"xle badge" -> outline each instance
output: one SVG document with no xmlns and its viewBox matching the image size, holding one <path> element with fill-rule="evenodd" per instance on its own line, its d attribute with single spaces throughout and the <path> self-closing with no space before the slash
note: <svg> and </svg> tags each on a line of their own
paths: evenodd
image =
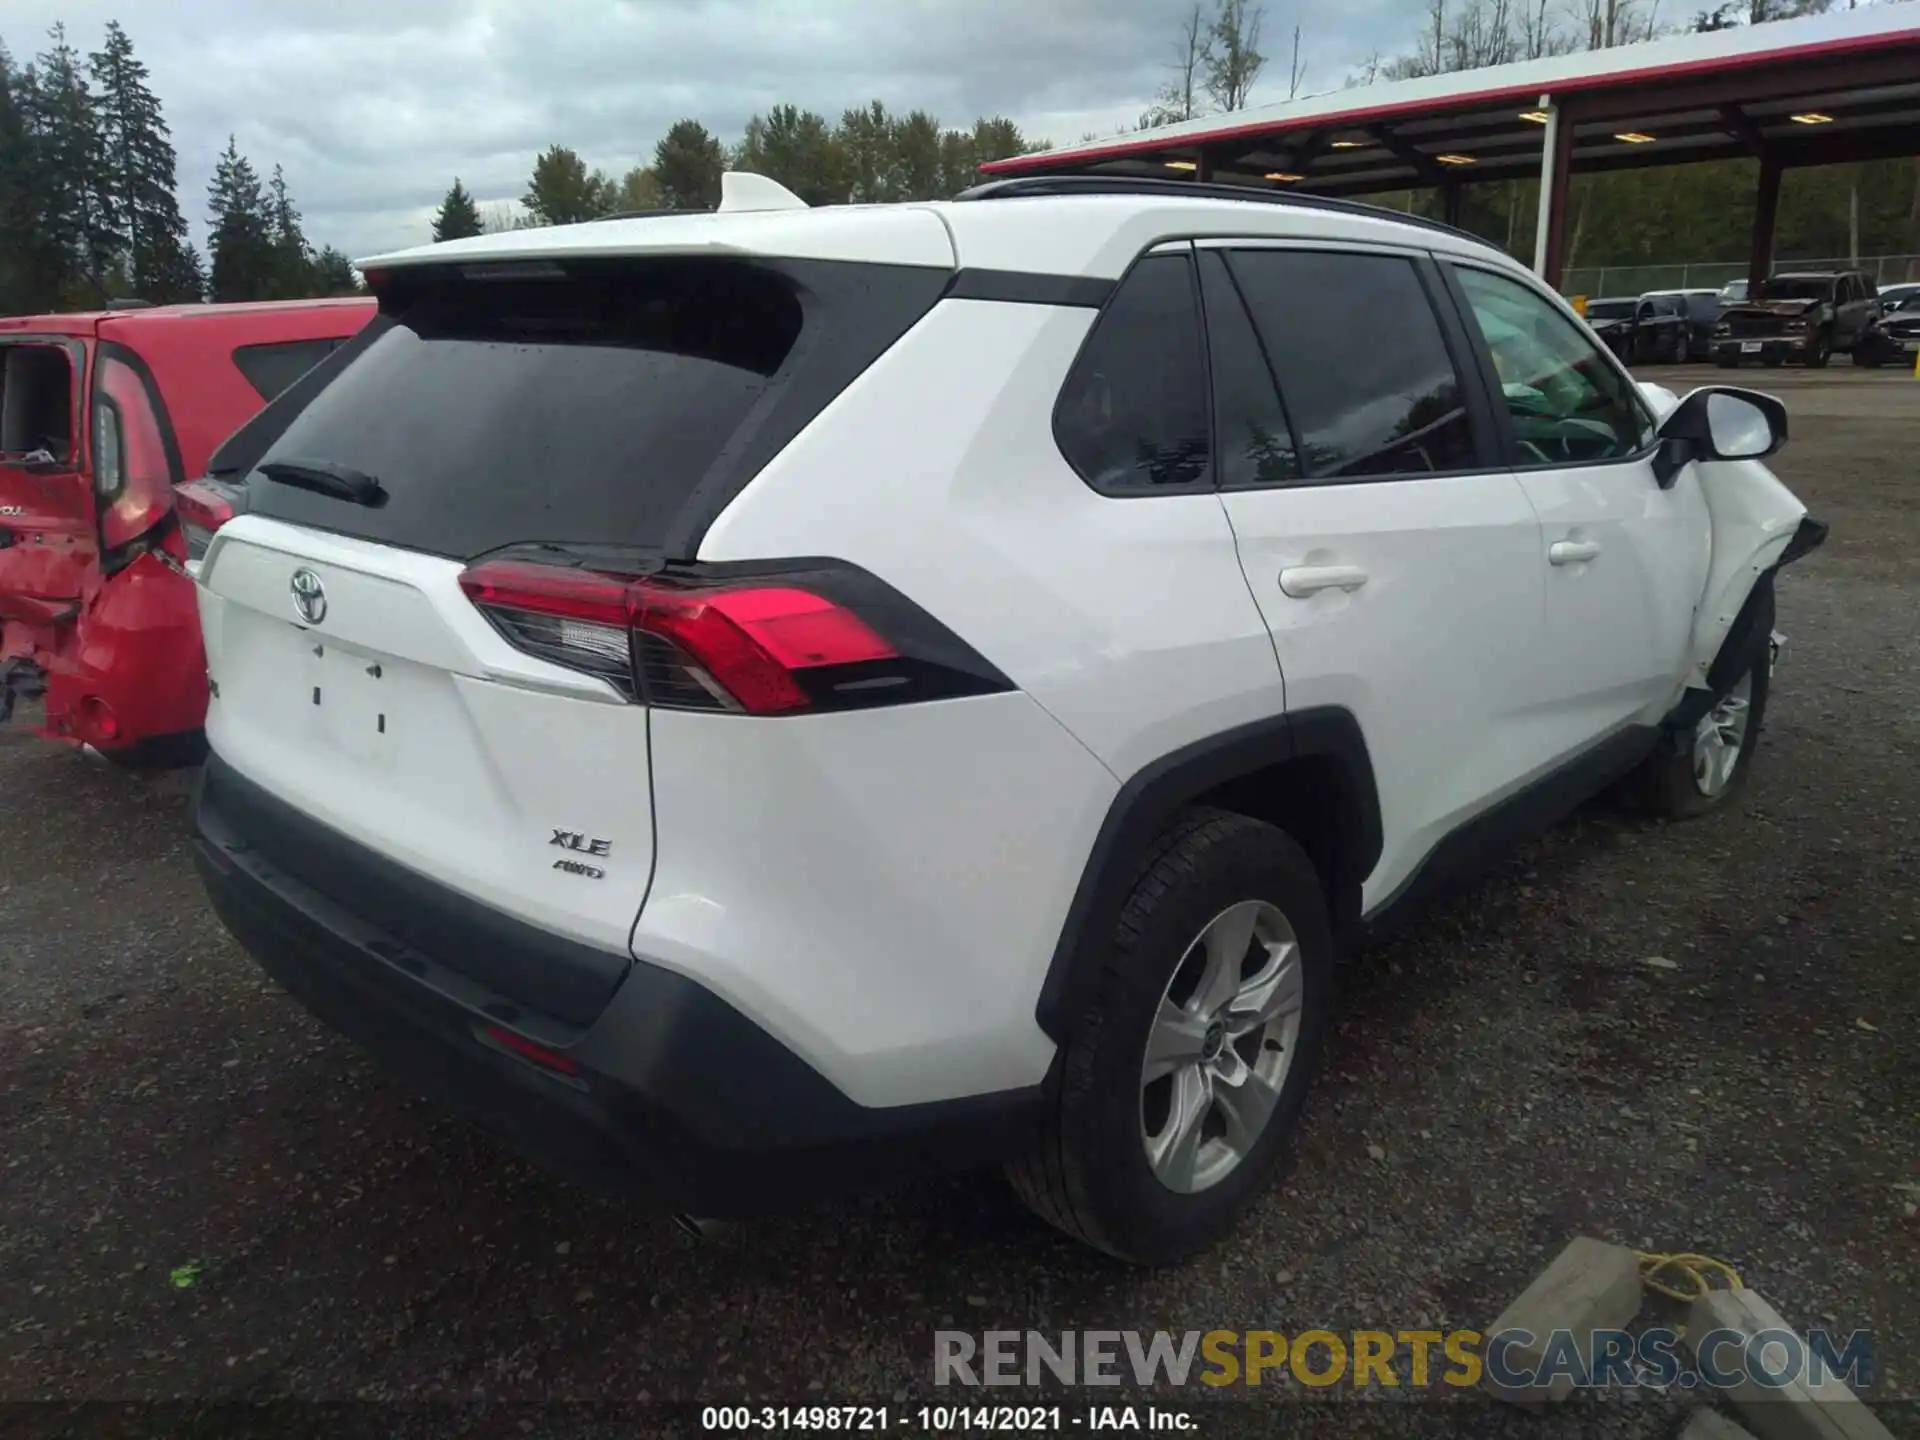
<svg viewBox="0 0 1920 1440">
<path fill-rule="evenodd" d="M 583 854 L 599 857 L 607 856 L 611 849 L 611 842 L 603 839 L 590 838 L 579 832 L 556 828 L 552 832 L 551 845 Z M 569 859 L 561 859 L 554 862 L 552 869 L 597 880 L 605 878 L 605 872 L 600 868 Z"/>
</svg>

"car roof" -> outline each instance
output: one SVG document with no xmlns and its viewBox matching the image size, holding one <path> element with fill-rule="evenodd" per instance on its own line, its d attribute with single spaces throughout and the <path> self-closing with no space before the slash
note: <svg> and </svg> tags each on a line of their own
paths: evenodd
<svg viewBox="0 0 1920 1440">
<path fill-rule="evenodd" d="M 70 335 L 94 335 L 102 323 L 111 321 L 116 331 L 135 329 L 151 321 L 174 321 L 185 319 L 217 321 L 234 317 L 319 309 L 368 306 L 374 303 L 371 297 L 357 296 L 281 301 L 182 304 L 6 317 L 0 317 L 0 334 L 11 332 Z"/>
<path fill-rule="evenodd" d="M 1269 191 L 1241 200 L 1210 192 L 1182 194 L 1174 185 L 1163 192 L 1015 193 L 976 199 L 672 214 L 512 231 L 411 248 L 355 262 L 377 282 L 387 270 L 427 265 L 660 255 L 759 256 L 1119 278 L 1142 250 L 1161 238 L 1189 234 L 1247 238 L 1290 237 L 1395 245 L 1446 251 L 1520 271 L 1518 263 L 1490 245 L 1419 219 L 1353 204 L 1325 210 L 1310 203 L 1268 203 Z"/>
<path fill-rule="evenodd" d="M 1642 298 L 1681 296 L 1715 296 L 1719 293 L 1716 288 L 1700 287 L 1677 289 L 1666 289 L 1644 292 Z"/>
</svg>

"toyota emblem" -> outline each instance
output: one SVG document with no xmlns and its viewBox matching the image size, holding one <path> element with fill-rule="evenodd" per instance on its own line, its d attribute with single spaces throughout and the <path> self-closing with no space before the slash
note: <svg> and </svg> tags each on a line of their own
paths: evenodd
<svg viewBox="0 0 1920 1440">
<path fill-rule="evenodd" d="M 309 568 L 302 567 L 293 572 L 289 583 L 294 608 L 302 620 L 311 625 L 318 624 L 326 617 L 327 601 L 324 586 L 319 576 Z"/>
</svg>

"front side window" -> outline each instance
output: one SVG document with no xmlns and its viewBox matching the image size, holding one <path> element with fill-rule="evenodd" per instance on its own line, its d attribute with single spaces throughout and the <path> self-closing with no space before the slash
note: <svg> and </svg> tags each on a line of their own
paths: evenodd
<svg viewBox="0 0 1920 1440">
<path fill-rule="evenodd" d="M 1231 251 L 1229 264 L 1276 379 L 1297 440 L 1299 469 L 1306 480 L 1380 478 L 1454 472 L 1477 468 L 1480 459 L 1461 384 L 1426 292 L 1412 261 L 1396 256 L 1298 250 L 1247 249 Z"/>
<path fill-rule="evenodd" d="M 1627 379 L 1577 325 L 1530 288 L 1512 279 L 1464 266 L 1456 271 L 1475 321 L 1491 353 L 1518 444 L 1522 469 L 1624 459 L 1651 446 L 1654 436 L 1653 421 Z"/>
<path fill-rule="evenodd" d="M 1109 495 L 1162 493 L 1212 484 L 1206 373 L 1192 263 L 1189 253 L 1150 255 L 1134 266 L 1108 302 L 1067 379 L 1055 410 L 1055 436 L 1063 454 L 1090 486 Z"/>
</svg>

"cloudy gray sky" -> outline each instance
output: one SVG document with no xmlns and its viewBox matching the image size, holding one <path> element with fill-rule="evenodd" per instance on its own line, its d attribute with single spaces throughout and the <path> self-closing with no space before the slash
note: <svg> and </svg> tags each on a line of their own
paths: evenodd
<svg viewBox="0 0 1920 1440">
<path fill-rule="evenodd" d="M 830 116 L 875 97 L 896 108 L 924 107 L 950 126 L 998 112 L 1061 144 L 1132 119 L 1163 81 L 1186 0 L 0 0 L 0 37 L 21 61 L 43 48 L 46 28 L 62 19 L 82 53 L 98 47 L 105 20 L 118 16 L 152 74 L 179 152 L 182 201 L 199 237 L 204 232 L 205 186 L 229 131 L 263 174 L 282 164 L 311 240 L 361 255 L 427 239 L 427 218 L 456 173 L 483 202 L 518 197 L 538 150 L 562 142 L 616 175 L 643 159 L 672 120 L 692 114 L 731 144 L 754 113 L 785 100 Z M 1303 27 L 1308 91 L 1334 88 L 1374 48 L 1398 49 L 1417 27 L 1423 0 L 1347 0 L 1337 8 L 1268 0 L 1263 46 L 1279 58 L 1296 19 Z M 1276 59 L 1268 83 L 1255 99 L 1284 98 L 1285 59 Z"/>
</svg>

